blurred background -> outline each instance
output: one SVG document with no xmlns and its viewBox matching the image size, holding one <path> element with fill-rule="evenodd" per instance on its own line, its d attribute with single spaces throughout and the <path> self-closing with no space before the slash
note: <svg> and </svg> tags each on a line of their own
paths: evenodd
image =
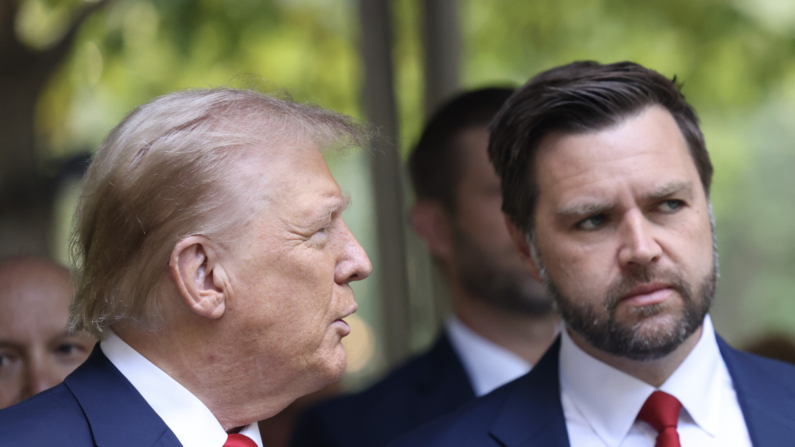
<svg viewBox="0 0 795 447">
<path fill-rule="evenodd" d="M 717 223 L 721 271 L 713 317 L 718 330 L 730 343 L 743 348 L 768 333 L 795 334 L 795 65 L 795 2 L 788 0 L 675 0 L 644 2 L 629 0 L 333 0 L 0 0 L 0 256 L 15 254 L 49 255 L 68 266 L 68 236 L 83 169 L 105 134 L 134 107 L 166 92 L 193 87 L 258 85 L 268 90 L 286 89 L 295 99 L 337 110 L 377 125 L 381 136 L 372 146 L 328 159 L 335 177 L 354 200 L 344 217 L 376 266 L 370 279 L 353 285 L 360 307 L 348 338 L 349 366 L 342 386 L 352 390 L 368 384 L 388 367 L 431 342 L 446 308 L 445 292 L 421 243 L 408 230 L 406 212 L 412 201 L 402 165 L 429 111 L 455 91 L 489 85 L 519 85 L 541 70 L 581 58 L 606 62 L 633 60 L 684 82 L 684 92 L 699 113 L 716 172 L 712 196 Z"/>
</svg>

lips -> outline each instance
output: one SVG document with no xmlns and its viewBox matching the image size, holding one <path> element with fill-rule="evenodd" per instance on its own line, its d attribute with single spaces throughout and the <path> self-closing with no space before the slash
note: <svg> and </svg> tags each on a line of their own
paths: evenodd
<svg viewBox="0 0 795 447">
<path fill-rule="evenodd" d="M 355 313 L 358 308 L 358 304 L 355 303 L 345 312 L 343 316 L 335 320 L 333 324 L 338 324 L 342 326 L 343 332 L 343 336 L 347 336 L 350 332 L 350 326 L 343 319 L 348 317 L 354 313 Z"/>
<path fill-rule="evenodd" d="M 657 282 L 637 286 L 633 288 L 625 295 L 621 299 L 622 302 L 637 306 L 645 306 L 659 303 L 665 300 L 674 290 L 670 285 Z"/>
<path fill-rule="evenodd" d="M 342 319 L 338 319 L 334 321 L 334 324 L 336 324 L 340 326 L 344 329 L 345 333 L 346 336 L 350 331 L 350 326 Z"/>
<path fill-rule="evenodd" d="M 354 313 L 358 310 L 358 305 L 355 301 L 346 311 L 342 316 L 338 318 L 338 321 L 341 321 L 342 319 L 346 318 Z"/>
</svg>

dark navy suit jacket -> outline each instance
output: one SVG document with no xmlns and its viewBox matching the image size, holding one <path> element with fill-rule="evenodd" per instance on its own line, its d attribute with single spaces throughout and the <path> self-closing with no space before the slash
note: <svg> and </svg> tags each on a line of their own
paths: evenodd
<svg viewBox="0 0 795 447">
<path fill-rule="evenodd" d="M 106 447 L 182 447 L 173 433 L 132 385 L 105 356 L 97 345 L 85 363 L 67 377 L 63 383 L 16 405 L 0 411 L 0 445 L 12 447 L 42 447 L 46 446 L 69 447 L 101 446 Z"/>
<path fill-rule="evenodd" d="M 380 447 L 399 436 L 454 410 L 475 397 L 471 384 L 462 364 L 446 336 L 442 334 L 429 351 L 411 360 L 368 389 L 360 393 L 331 399 L 308 411 L 299 420 L 294 431 L 291 446 L 296 447 Z"/>
<path fill-rule="evenodd" d="M 530 373 L 463 407 L 459 410 L 391 444 L 395 447 L 421 447 L 425 446 L 444 447 L 490 446 L 511 447 L 568 447 L 569 443 L 560 397 L 558 366 L 560 343 L 559 338 Z M 718 337 L 719 348 L 733 381 L 741 408 L 754 447 L 795 447 L 795 366 L 736 351 Z"/>
</svg>

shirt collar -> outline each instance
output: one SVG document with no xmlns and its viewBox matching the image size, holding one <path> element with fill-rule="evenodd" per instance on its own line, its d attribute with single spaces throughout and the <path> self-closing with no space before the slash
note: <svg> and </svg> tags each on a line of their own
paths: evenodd
<svg viewBox="0 0 795 447">
<path fill-rule="evenodd" d="M 597 435 L 609 446 L 618 446 L 627 435 L 645 401 L 655 388 L 588 355 L 573 342 L 566 330 L 561 334 L 560 365 L 561 385 L 575 406 Z M 727 372 L 721 378 L 722 361 L 710 317 L 706 316 L 701 337 L 684 361 L 660 388 L 680 400 L 688 416 L 706 432 L 714 436 L 718 430 L 721 388 L 725 380 L 730 380 Z"/>
<path fill-rule="evenodd" d="M 460 358 L 469 378 L 476 396 L 482 396 L 502 385 L 515 379 L 529 372 L 532 365 L 517 355 L 474 332 L 456 317 L 452 316 L 446 319 L 446 332 L 454 349 Z"/>
<path fill-rule="evenodd" d="M 110 332 L 105 340 L 100 343 L 100 347 L 107 358 L 131 383 L 174 434 L 183 446 L 192 446 L 222 447 L 227 439 L 227 434 L 210 410 L 194 395 L 178 382 L 131 347 L 114 333 Z M 250 437 L 259 447 L 263 446 L 257 422 L 244 427 L 240 433 Z"/>
<path fill-rule="evenodd" d="M 704 321 L 702 335 L 698 343 L 684 361 L 659 389 L 676 397 L 681 403 L 695 423 L 712 436 L 717 436 L 720 422 L 721 390 L 727 385 L 732 388 L 730 376 L 721 356 L 711 319 L 708 315 Z"/>
</svg>

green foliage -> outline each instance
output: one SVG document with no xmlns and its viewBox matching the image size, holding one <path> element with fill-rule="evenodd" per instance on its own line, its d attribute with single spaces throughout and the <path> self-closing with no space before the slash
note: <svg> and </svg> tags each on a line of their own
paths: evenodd
<svg viewBox="0 0 795 447">
<path fill-rule="evenodd" d="M 720 245 L 722 274 L 715 311 L 718 328 L 733 341 L 773 328 L 792 330 L 795 317 L 791 275 L 795 268 L 795 183 L 790 173 L 795 165 L 792 144 L 795 132 L 795 3 L 775 0 L 679 0 L 657 1 L 600 0 L 539 0 L 528 2 L 497 0 L 487 2 L 467 0 L 461 2 L 464 40 L 463 77 L 465 86 L 471 87 L 506 80 L 520 85 L 539 71 L 576 60 L 589 59 L 605 63 L 631 59 L 685 83 L 683 91 L 698 112 L 716 172 L 712 192 Z"/>
<path fill-rule="evenodd" d="M 459 0 L 463 36 L 462 77 L 465 87 L 510 83 L 520 84 L 541 70 L 581 58 L 607 62 L 633 60 L 683 81 L 685 94 L 698 110 L 716 171 L 712 196 L 718 222 L 723 271 L 715 313 L 720 329 L 733 340 L 774 325 L 794 327 L 792 281 L 787 279 L 795 269 L 795 221 L 792 144 L 795 134 L 795 3 L 787 0 L 678 0 L 656 1 L 612 0 Z M 104 135 L 134 107 L 156 96 L 177 89 L 223 85 L 247 85 L 253 79 L 288 89 L 296 99 L 315 103 L 361 118 L 360 91 L 363 76 L 358 50 L 358 14 L 356 1 L 286 0 L 115 0 L 82 26 L 69 58 L 41 97 L 37 116 L 43 148 L 54 156 L 95 149 Z M 396 97 L 400 121 L 399 146 L 404 153 L 416 141 L 423 122 L 422 54 L 419 0 L 392 0 Z M 22 0 L 16 31 L 32 48 L 46 48 L 58 40 L 66 28 L 69 18 L 86 5 L 83 0 Z M 367 177 L 348 175 L 357 190 Z M 361 232 L 369 225 L 368 216 L 358 224 Z"/>
<path fill-rule="evenodd" d="M 297 100 L 311 102 L 355 116 L 360 116 L 358 100 L 361 76 L 356 43 L 356 18 L 350 2 L 284 2 L 245 0 L 174 0 L 163 2 L 144 0 L 113 1 L 101 12 L 90 18 L 81 29 L 72 54 L 62 72 L 55 77 L 40 101 L 38 122 L 48 149 L 55 155 L 95 148 L 102 137 L 131 109 L 155 96 L 178 89 L 256 83 L 272 89 L 285 87 Z"/>
</svg>

